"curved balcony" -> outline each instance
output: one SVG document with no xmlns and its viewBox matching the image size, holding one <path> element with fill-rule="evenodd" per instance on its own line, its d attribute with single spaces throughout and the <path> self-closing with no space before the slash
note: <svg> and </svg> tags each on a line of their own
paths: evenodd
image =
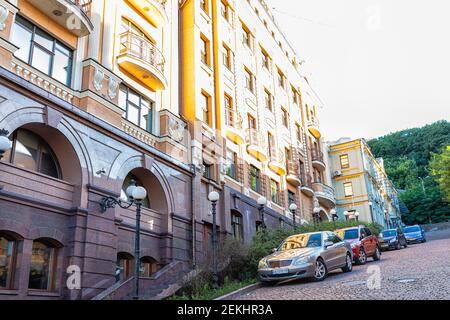
<svg viewBox="0 0 450 320">
<path fill-rule="evenodd" d="M 310 197 L 313 197 L 315 193 L 314 188 L 313 190 L 312 180 L 310 176 L 303 173 L 301 176 L 301 191 L 305 194 Z"/>
<path fill-rule="evenodd" d="M 241 145 L 245 142 L 245 137 L 243 131 L 243 119 L 241 115 L 237 111 L 230 108 L 225 108 L 225 120 L 227 128 L 226 129 L 226 137 L 236 144 Z"/>
<path fill-rule="evenodd" d="M 316 150 L 313 149 L 312 152 L 312 163 L 313 167 L 321 171 L 323 171 L 327 168 L 326 167 L 324 160 L 324 156 L 323 152 Z"/>
<path fill-rule="evenodd" d="M 267 161 L 268 157 L 267 156 L 267 152 L 265 148 L 264 139 L 262 135 L 255 129 L 247 129 L 247 152 L 258 160 L 262 162 Z"/>
<path fill-rule="evenodd" d="M 308 129 L 311 134 L 316 138 L 318 139 L 321 138 L 321 133 L 319 129 L 319 123 L 317 119 L 313 119 L 309 121 L 308 122 Z"/>
<path fill-rule="evenodd" d="M 168 22 L 168 16 L 166 12 L 165 7 L 167 0 L 128 0 L 147 20 L 153 25 L 158 28 L 164 25 Z"/>
<path fill-rule="evenodd" d="M 328 208 L 334 208 L 336 205 L 335 193 L 333 188 L 324 184 L 320 182 L 314 182 L 313 185 L 314 192 L 315 197 L 319 200 L 319 203 Z"/>
<path fill-rule="evenodd" d="M 298 161 L 290 160 L 288 162 L 287 174 L 286 177 L 287 182 L 296 187 L 300 186 L 301 185 L 300 170 L 300 165 Z"/>
<path fill-rule="evenodd" d="M 83 37 L 89 35 L 93 30 L 93 25 L 89 16 L 91 10 L 92 0 L 49 0 L 45 1 L 39 0 L 26 0 L 28 2 L 54 21 L 70 32 L 78 37 Z"/>
<path fill-rule="evenodd" d="M 153 91 L 161 91 L 166 89 L 167 85 L 167 81 L 164 75 L 164 68 L 165 60 L 162 54 L 156 46 L 148 39 L 140 35 L 127 31 L 120 36 L 121 47 L 120 54 L 118 58 L 118 63 L 121 68 L 139 80 Z"/>
<path fill-rule="evenodd" d="M 274 147 L 270 152 L 270 160 L 268 165 L 271 170 L 277 174 L 281 176 L 285 175 L 286 173 L 285 159 L 285 155 L 283 151 L 281 150 L 276 150 Z"/>
</svg>

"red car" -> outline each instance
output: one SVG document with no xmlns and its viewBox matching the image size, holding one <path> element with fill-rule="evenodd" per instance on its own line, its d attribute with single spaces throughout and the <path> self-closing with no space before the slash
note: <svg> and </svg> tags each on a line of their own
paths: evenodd
<svg viewBox="0 0 450 320">
<path fill-rule="evenodd" d="M 377 236 L 373 235 L 369 228 L 362 226 L 357 227 L 353 227 L 336 230 L 336 233 L 343 239 L 350 244 L 354 255 L 353 259 L 356 264 L 365 264 L 368 257 L 372 257 L 374 261 L 378 261 L 380 259 L 381 255 L 380 245 Z"/>
</svg>

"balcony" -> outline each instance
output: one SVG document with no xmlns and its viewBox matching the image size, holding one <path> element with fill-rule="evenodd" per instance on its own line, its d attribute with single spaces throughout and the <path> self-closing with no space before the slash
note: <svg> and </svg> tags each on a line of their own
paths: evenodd
<svg viewBox="0 0 450 320">
<path fill-rule="evenodd" d="M 313 167 L 321 171 L 323 171 L 326 169 L 326 165 L 325 165 L 323 152 L 313 149 L 312 152 L 312 163 Z"/>
<path fill-rule="evenodd" d="M 268 159 L 266 150 L 265 148 L 264 139 L 260 132 L 256 129 L 247 129 L 247 152 L 258 160 L 262 162 L 264 162 Z"/>
<path fill-rule="evenodd" d="M 165 7 L 167 0 L 128 0 L 147 20 L 156 27 L 158 28 L 164 25 L 168 22 L 168 18 Z"/>
<path fill-rule="evenodd" d="M 309 131 L 315 138 L 320 139 L 321 137 L 321 133 L 319 129 L 319 123 L 317 119 L 312 119 L 308 121 L 308 129 Z"/>
<path fill-rule="evenodd" d="M 226 129 L 226 134 L 227 138 L 231 140 L 234 144 L 241 145 L 245 142 L 245 137 L 243 131 L 243 119 L 241 115 L 237 111 L 230 108 L 225 108 L 225 120 L 227 128 Z"/>
<path fill-rule="evenodd" d="M 271 170 L 277 174 L 281 176 L 282 176 L 286 174 L 285 157 L 284 151 L 273 148 L 270 151 L 270 160 L 268 165 Z"/>
<path fill-rule="evenodd" d="M 288 163 L 287 174 L 286 178 L 287 182 L 296 187 L 298 187 L 301 185 L 300 170 L 300 166 L 299 161 L 289 160 Z"/>
<path fill-rule="evenodd" d="M 317 199 L 318 199 L 319 203 L 328 208 L 334 208 L 336 205 L 335 193 L 333 188 L 324 184 L 320 182 L 316 182 L 314 183 L 313 184 L 314 194 Z"/>
<path fill-rule="evenodd" d="M 93 30 L 93 25 L 89 16 L 91 8 L 92 0 L 49 0 L 45 1 L 39 0 L 26 0 L 31 4 L 54 21 L 78 37 L 83 37 L 89 35 Z"/>
<path fill-rule="evenodd" d="M 301 191 L 305 194 L 310 197 L 313 197 L 315 193 L 315 191 L 314 191 L 311 177 L 305 173 L 302 173 L 301 176 Z"/>
<path fill-rule="evenodd" d="M 161 91 L 167 89 L 167 81 L 164 75 L 164 68 L 165 60 L 159 49 L 148 39 L 140 35 L 129 32 L 124 32 L 120 37 L 121 48 L 119 57 L 118 58 L 118 63 L 121 68 L 139 80 L 153 91 Z"/>
</svg>

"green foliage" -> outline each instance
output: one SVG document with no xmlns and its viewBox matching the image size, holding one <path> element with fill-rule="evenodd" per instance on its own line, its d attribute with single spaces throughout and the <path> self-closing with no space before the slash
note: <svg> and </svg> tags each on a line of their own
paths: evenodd
<svg viewBox="0 0 450 320">
<path fill-rule="evenodd" d="M 450 144 L 450 124 L 447 120 L 438 122 L 419 128 L 405 130 L 389 134 L 380 138 L 368 141 L 369 146 L 376 157 L 383 157 L 387 174 L 393 182 L 397 189 L 404 189 L 400 194 L 400 198 L 409 210 L 408 214 L 403 216 L 403 220 L 406 224 L 425 223 L 433 222 L 434 223 L 446 221 L 450 218 L 449 193 L 448 185 L 449 173 L 448 155 L 442 157 L 434 155 Z"/>
<path fill-rule="evenodd" d="M 434 154 L 430 164 L 431 173 L 432 175 L 438 183 L 445 199 L 450 203 L 450 145 L 442 149 L 442 152 L 439 154 Z"/>
</svg>

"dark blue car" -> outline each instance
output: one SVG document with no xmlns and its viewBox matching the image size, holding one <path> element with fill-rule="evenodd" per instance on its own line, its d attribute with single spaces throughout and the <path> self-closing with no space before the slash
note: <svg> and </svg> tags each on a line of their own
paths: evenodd
<svg viewBox="0 0 450 320">
<path fill-rule="evenodd" d="M 406 240 L 407 240 L 408 244 L 413 243 L 421 243 L 426 242 L 426 239 L 424 230 L 418 225 L 413 225 L 415 226 L 409 226 L 404 228 L 404 232 Z"/>
<path fill-rule="evenodd" d="M 393 249 L 398 250 L 402 248 L 406 248 L 407 246 L 407 241 L 405 236 L 403 232 L 400 228 L 396 229 L 391 229 L 385 230 L 381 232 L 378 239 L 380 244 L 381 250 L 383 251 Z"/>
</svg>

